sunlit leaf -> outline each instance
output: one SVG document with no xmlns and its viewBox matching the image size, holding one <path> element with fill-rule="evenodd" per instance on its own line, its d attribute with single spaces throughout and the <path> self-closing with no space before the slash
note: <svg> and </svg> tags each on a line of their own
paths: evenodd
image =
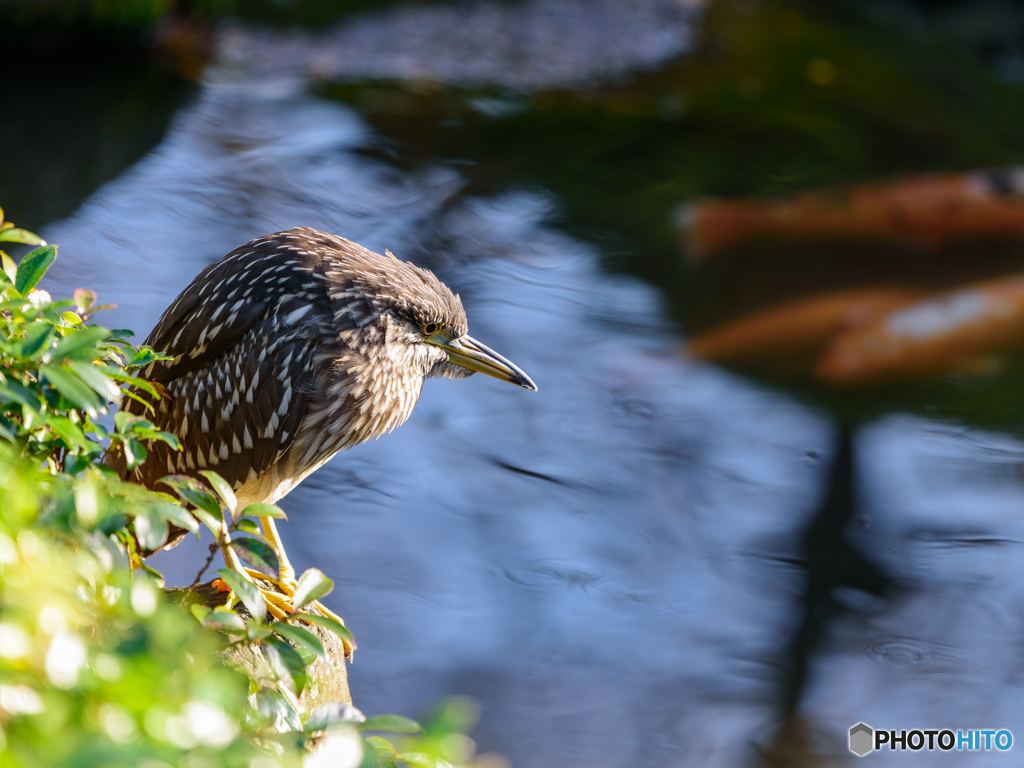
<svg viewBox="0 0 1024 768">
<path fill-rule="evenodd" d="M 159 359 L 159 355 L 154 350 L 147 348 L 138 351 L 127 364 L 129 368 L 141 368 Z"/>
<path fill-rule="evenodd" d="M 0 242 L 9 242 L 33 245 L 45 245 L 46 242 L 33 233 L 23 229 L 13 227 L 0 230 Z"/>
<path fill-rule="evenodd" d="M 298 713 L 288 700 L 278 692 L 267 688 L 263 688 L 256 693 L 257 710 L 261 718 L 274 724 L 279 731 L 283 732 L 287 730 L 302 731 L 302 726 Z"/>
<path fill-rule="evenodd" d="M 18 265 L 15 280 L 15 289 L 24 296 L 35 287 L 56 258 L 56 246 L 51 245 L 37 248 L 26 255 Z"/>
<path fill-rule="evenodd" d="M 223 529 L 223 523 L 219 514 L 215 516 L 201 508 L 197 508 L 190 511 L 199 521 L 206 525 L 209 530 L 216 536 L 220 535 Z"/>
<path fill-rule="evenodd" d="M 123 447 L 128 463 L 129 469 L 133 469 L 144 461 L 148 456 L 148 449 L 140 442 L 133 438 L 127 440 L 123 443 Z"/>
<path fill-rule="evenodd" d="M 154 384 L 143 379 L 126 375 L 107 366 L 102 369 L 110 377 L 139 389 L 158 400 L 162 398 L 160 391 Z"/>
<path fill-rule="evenodd" d="M 309 678 L 305 670 L 306 664 L 298 651 L 279 638 L 272 636 L 265 640 L 262 649 L 272 667 L 283 681 L 290 683 L 295 693 L 299 695 L 309 682 Z"/>
<path fill-rule="evenodd" d="M 81 329 L 72 331 L 66 334 L 59 344 L 50 351 L 50 359 L 59 360 L 66 358 L 74 358 L 84 360 L 91 360 L 97 355 L 96 344 L 108 337 L 108 331 L 104 328 L 97 326 L 90 326 Z"/>
<path fill-rule="evenodd" d="M 6 252 L 0 251 L 0 264 L 3 272 L 13 286 L 17 276 L 17 265 L 13 260 Z"/>
<path fill-rule="evenodd" d="M 210 483 L 212 487 L 233 517 L 237 505 L 237 501 L 234 493 L 230 485 L 220 475 L 213 471 L 209 470 L 205 470 L 199 473 L 204 476 Z"/>
<path fill-rule="evenodd" d="M 195 534 L 199 533 L 199 523 L 193 514 L 189 512 L 179 505 L 171 503 L 158 503 L 153 505 L 153 510 L 164 519 L 174 524 Z"/>
<path fill-rule="evenodd" d="M 237 538 L 231 540 L 230 547 L 248 567 L 272 579 L 278 578 L 280 570 L 280 561 L 276 553 L 266 542 L 253 538 Z"/>
<path fill-rule="evenodd" d="M 365 739 L 374 749 L 379 757 L 393 762 L 396 757 L 396 750 L 393 744 L 382 737 L 378 736 L 370 736 Z"/>
<path fill-rule="evenodd" d="M 104 406 L 102 399 L 80 379 L 68 370 L 52 365 L 41 365 L 40 370 L 41 375 L 76 408 L 84 411 L 94 418 L 98 414 L 98 409 Z"/>
<path fill-rule="evenodd" d="M 159 440 L 165 443 L 175 450 L 180 450 L 181 444 L 177 437 L 173 434 L 161 431 L 158 431 L 153 434 L 151 439 Z"/>
<path fill-rule="evenodd" d="M 116 404 L 120 400 L 121 390 L 112 380 L 103 374 L 99 368 L 90 364 L 76 361 L 69 361 L 66 365 L 99 395 Z"/>
<path fill-rule="evenodd" d="M 270 636 L 272 632 L 271 628 L 264 624 L 259 623 L 255 621 L 251 621 L 247 623 L 247 637 L 250 642 L 255 642 Z"/>
<path fill-rule="evenodd" d="M 261 535 L 257 524 L 251 520 L 242 518 L 235 523 L 235 527 L 239 530 L 252 534 Z"/>
<path fill-rule="evenodd" d="M 293 607 L 297 609 L 330 593 L 333 589 L 333 581 L 327 577 L 323 572 L 315 568 L 310 568 L 302 574 L 298 581 L 295 593 L 293 597 Z"/>
<path fill-rule="evenodd" d="M 212 611 L 210 607 L 198 603 L 190 606 L 190 611 L 201 624 Z"/>
<path fill-rule="evenodd" d="M 267 616 L 266 605 L 256 585 L 231 569 L 222 569 L 216 572 L 224 582 L 228 585 L 249 611 L 252 616 L 260 621 L 265 621 Z"/>
<path fill-rule="evenodd" d="M 44 418 L 44 423 L 71 448 L 76 448 L 83 451 L 88 451 L 91 445 L 79 427 L 66 417 L 52 414 L 47 414 Z"/>
<path fill-rule="evenodd" d="M 154 510 L 145 507 L 137 510 L 135 520 L 135 533 L 141 546 L 148 551 L 156 550 L 166 542 L 168 534 L 167 522 Z"/>
<path fill-rule="evenodd" d="M 202 620 L 203 626 L 224 631 L 245 632 L 245 623 L 241 617 L 234 612 L 219 606 Z"/>
<path fill-rule="evenodd" d="M 217 518 L 221 516 L 221 507 L 219 502 L 201 482 L 194 478 L 183 475 L 169 475 L 162 478 L 158 483 L 162 483 L 171 487 L 185 500 Z"/>
<path fill-rule="evenodd" d="M 239 513 L 239 517 L 253 517 L 278 518 L 287 519 L 285 512 L 278 506 L 274 504 L 260 503 L 255 503 L 245 506 Z"/>
</svg>

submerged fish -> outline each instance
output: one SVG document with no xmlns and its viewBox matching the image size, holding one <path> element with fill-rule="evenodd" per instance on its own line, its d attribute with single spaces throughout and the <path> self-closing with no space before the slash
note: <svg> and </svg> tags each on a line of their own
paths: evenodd
<svg viewBox="0 0 1024 768">
<path fill-rule="evenodd" d="M 894 288 L 870 288 L 825 293 L 777 305 L 751 313 L 692 338 L 687 351 L 696 356 L 724 363 L 769 363 L 784 358 L 805 358 L 805 365 L 816 357 L 837 334 L 862 326 L 881 315 L 921 299 L 922 294 L 913 290 Z"/>
<path fill-rule="evenodd" d="M 933 249 L 956 241 L 975 238 L 1024 238 L 1024 167 L 995 171 L 918 176 L 763 201 L 711 199 L 694 203 L 686 208 L 682 219 L 690 259 L 699 262 L 751 241 L 769 239 L 793 242 L 851 238 L 883 240 L 918 250 Z"/>
<path fill-rule="evenodd" d="M 915 377 L 953 370 L 976 370 L 980 360 L 987 365 L 991 355 L 1024 344 L 1024 275 L 1019 274 L 943 293 L 890 312 L 866 325 L 839 335 L 817 363 L 816 375 L 823 380 L 836 385 L 851 385 Z"/>
</svg>

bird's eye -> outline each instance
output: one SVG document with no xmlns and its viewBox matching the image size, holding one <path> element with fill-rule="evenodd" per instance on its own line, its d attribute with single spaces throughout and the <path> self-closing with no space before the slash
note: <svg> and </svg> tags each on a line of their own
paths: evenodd
<svg viewBox="0 0 1024 768">
<path fill-rule="evenodd" d="M 431 336 L 438 331 L 438 323 L 427 323 L 422 326 L 423 333 L 427 336 Z"/>
</svg>

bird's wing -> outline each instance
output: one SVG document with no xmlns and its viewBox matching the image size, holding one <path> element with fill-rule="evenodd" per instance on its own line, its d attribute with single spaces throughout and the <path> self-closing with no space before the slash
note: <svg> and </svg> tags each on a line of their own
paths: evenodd
<svg viewBox="0 0 1024 768">
<path fill-rule="evenodd" d="M 150 418 L 159 429 L 175 434 L 184 449 L 178 453 L 159 441 L 151 441 L 149 458 L 129 474 L 123 456 L 115 452 L 107 462 L 124 475 L 151 488 L 166 474 L 196 475 L 203 469 L 215 470 L 236 489 L 271 468 L 291 445 L 316 382 L 316 359 L 320 338 L 317 329 L 329 307 L 320 267 L 314 256 L 302 253 L 286 239 L 268 237 L 249 243 L 203 271 L 165 312 L 145 343 L 173 358 L 149 366 L 144 377 L 165 387 L 172 397 L 155 400 L 136 392 L 154 407 L 152 411 L 129 399 L 124 410 Z"/>
</svg>

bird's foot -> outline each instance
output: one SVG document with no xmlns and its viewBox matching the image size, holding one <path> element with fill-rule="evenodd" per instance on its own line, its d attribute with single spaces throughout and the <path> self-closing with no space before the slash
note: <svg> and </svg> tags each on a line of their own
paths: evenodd
<svg viewBox="0 0 1024 768">
<path fill-rule="evenodd" d="M 292 574 L 284 573 L 275 580 L 257 571 L 245 568 L 246 575 L 256 583 L 271 615 L 278 619 L 282 619 L 293 615 L 298 619 L 308 624 L 313 623 L 303 618 L 303 614 L 298 612 L 293 603 L 297 582 Z M 313 600 L 303 608 L 312 607 L 325 616 L 345 626 L 344 620 L 317 600 Z M 346 638 L 342 638 L 346 658 L 351 660 L 356 649 L 354 642 Z M 276 586 L 280 591 L 269 590 L 259 586 L 260 581 L 268 582 Z"/>
</svg>

